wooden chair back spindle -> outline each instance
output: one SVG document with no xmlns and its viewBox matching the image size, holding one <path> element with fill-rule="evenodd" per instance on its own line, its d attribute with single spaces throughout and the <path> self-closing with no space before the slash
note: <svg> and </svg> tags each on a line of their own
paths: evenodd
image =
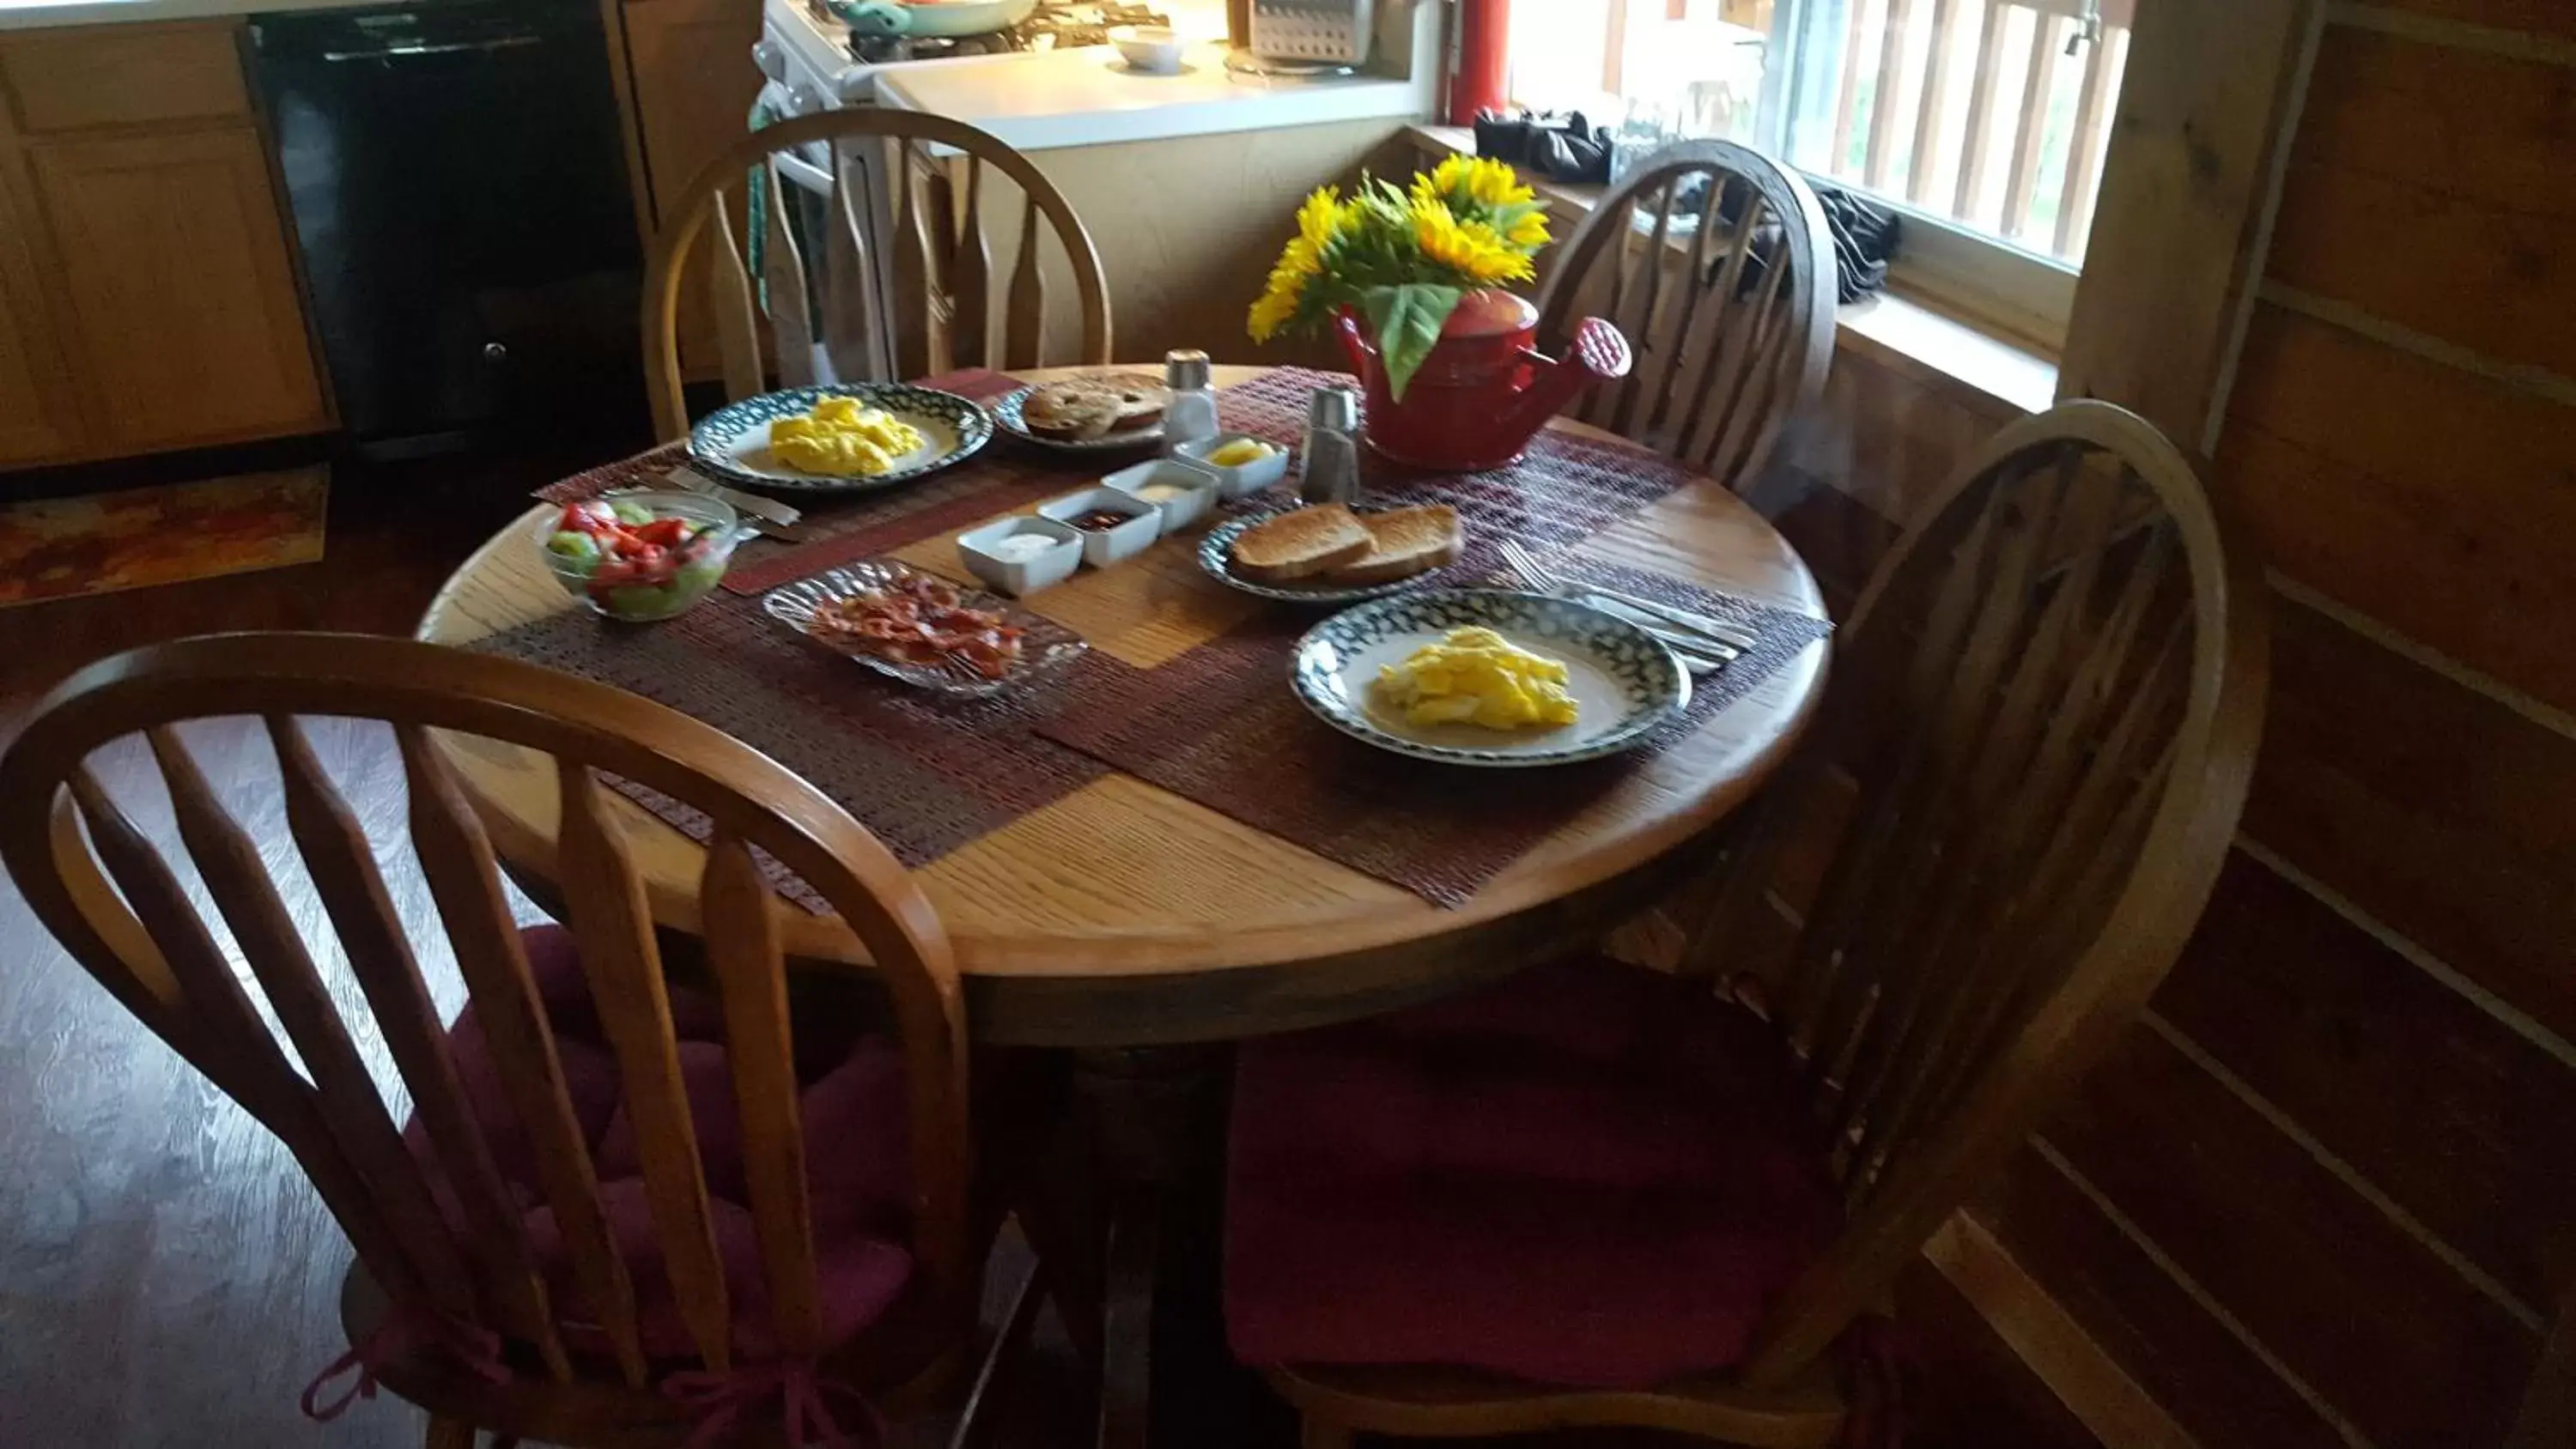
<svg viewBox="0 0 2576 1449">
<path fill-rule="evenodd" d="M 692 804 L 715 822 L 703 883 L 706 930 L 744 1149 L 746 1188 L 777 1345 L 803 1357 L 825 1349 L 783 960 L 758 851 L 812 884 L 867 945 L 895 1008 L 909 1096 L 915 1274 L 943 1321 L 972 1322 L 966 1219 L 965 1029 L 958 980 L 938 918 L 891 854 L 810 785 L 712 728 L 626 693 L 521 663 L 388 638 L 294 634 L 217 636 L 140 649 L 94 664 L 53 692 L 0 761 L 0 856 L 46 926 L 113 994 L 289 1146 L 386 1294 L 522 1343 L 553 1379 L 646 1385 L 653 1374 L 592 1158 L 490 845 L 432 731 L 538 749 L 556 759 L 562 815 L 558 872 L 584 975 L 633 1121 L 653 1234 L 699 1366 L 722 1373 L 740 1358 L 698 1145 L 651 916 L 605 781 L 622 776 Z M 372 846 L 316 758 L 299 719 L 315 715 L 390 722 L 408 785 L 410 839 L 562 1241 L 580 1311 L 550 1300 L 537 1255 L 479 1123 Z M 177 726 L 213 716 L 259 716 L 276 751 L 287 824 L 455 1205 L 452 1219 L 399 1130 L 256 845 L 219 801 Z M 184 849 L 283 1035 L 273 1033 L 167 860 L 98 784 L 85 761 L 101 745 L 140 733 L 161 769 Z M 607 1340 L 606 1362 L 588 1369 L 558 1327 L 577 1318 Z"/>
<path fill-rule="evenodd" d="M 763 390 L 761 324 L 766 322 L 779 384 L 899 380 L 970 366 L 1104 365 L 1113 355 L 1110 311 L 1103 269 L 1090 236 L 1061 194 L 1025 156 L 987 132 L 949 118 L 884 108 L 851 108 L 781 122 L 737 141 L 688 184 L 672 207 L 648 257 L 644 351 L 657 435 L 667 442 L 686 432 L 677 332 L 681 288 L 694 256 L 710 288 L 727 396 L 735 401 Z M 1051 250 L 1060 252 L 1076 295 L 1080 335 L 1049 346 Z M 1009 278 L 999 279 L 986 228 L 1009 224 L 1008 188 L 1020 193 Z M 739 216 L 760 258 L 756 280 L 730 223 Z M 761 199 L 752 208 L 745 179 L 757 172 Z"/>
<path fill-rule="evenodd" d="M 2268 674 L 2260 576 L 2242 554 L 2229 554 L 2193 467 L 2144 420 L 2106 403 L 2076 402 L 2006 429 L 1975 456 L 1878 573 L 1837 643 L 1836 683 L 1808 737 L 1760 806 L 1686 957 L 1761 1005 L 1798 1054 L 1853 1214 L 1849 1229 L 1778 1307 L 1744 1372 L 1752 1384 L 1777 1382 L 1809 1365 L 1856 1313 L 1867 1312 L 1984 1169 L 2012 1147 L 2144 1005 L 2197 919 L 2232 837 L 2253 761 Z M 1747 976 L 1740 943 L 1781 937 L 1784 919 L 1795 949 Z M 1781 899 L 1790 878 L 1810 882 L 1798 900 Z"/>
<path fill-rule="evenodd" d="M 1659 150 L 1596 204 L 1571 237 L 1541 296 L 1540 337 L 1559 344 L 1579 317 L 1596 314 L 1616 324 L 1630 340 L 1637 360 L 1628 378 L 1590 391 L 1571 409 L 1574 416 L 1652 447 L 1741 494 L 1762 473 L 1787 423 L 1820 398 L 1833 349 L 1837 272 L 1823 209 L 1802 177 L 1758 152 L 1733 143 L 1697 140 Z"/>
</svg>

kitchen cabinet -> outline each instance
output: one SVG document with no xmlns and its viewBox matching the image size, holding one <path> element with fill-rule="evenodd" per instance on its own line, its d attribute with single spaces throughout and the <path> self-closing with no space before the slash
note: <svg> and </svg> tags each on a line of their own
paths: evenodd
<svg viewBox="0 0 2576 1449">
<path fill-rule="evenodd" d="M 285 227 L 236 46 L 237 21 L 34 30 L 0 36 L 0 459 L 0 465 L 94 458 L 324 430 L 332 423 L 300 302 Z"/>
<path fill-rule="evenodd" d="M 617 10 L 627 68 L 627 96 L 644 174 L 640 181 L 647 227 L 659 227 L 688 182 L 729 144 L 747 133 L 749 111 L 764 80 L 750 56 L 760 30 L 760 6 L 736 0 L 620 0 Z M 702 286 L 690 285 L 684 296 L 678 326 L 683 370 L 693 377 L 714 377 L 721 367 L 712 315 Z"/>
<path fill-rule="evenodd" d="M 74 340 L 101 452 L 118 453 L 318 429 L 328 425 L 261 140 L 253 126 L 238 125 L 157 135 L 40 142 L 32 155 L 37 187 L 48 213 L 77 330 Z"/>
<path fill-rule="evenodd" d="M 42 463 L 77 453 L 83 436 L 60 341 L 52 322 L 29 244 L 31 211 L 15 190 L 8 170 L 0 167 L 0 467 Z"/>
</svg>

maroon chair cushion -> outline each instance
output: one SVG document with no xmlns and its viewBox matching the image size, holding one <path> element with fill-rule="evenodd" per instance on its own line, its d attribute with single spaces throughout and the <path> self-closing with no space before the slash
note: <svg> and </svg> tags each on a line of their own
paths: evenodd
<svg viewBox="0 0 2576 1449">
<path fill-rule="evenodd" d="M 1695 984 L 1592 958 L 1539 967 L 1479 993 L 1382 1019 L 1250 1043 L 1240 1051 L 1231 1131 L 1224 1283 L 1228 1334 L 1237 1357 L 1252 1365 L 1447 1364 L 1581 1387 L 1638 1387 L 1738 1362 L 1767 1308 L 1840 1230 L 1842 1203 L 1786 1055 L 1765 1024 Z"/>
<path fill-rule="evenodd" d="M 899 1047 L 882 1036 L 858 1036 L 819 1078 L 801 1087 L 799 1106 L 826 1342 L 837 1343 L 882 1318 L 900 1298 L 911 1277 L 909 1136 L 905 1078 Z M 522 932 L 533 983 L 547 1014 L 576 1120 L 590 1149 L 608 1227 L 633 1284 L 643 1345 L 653 1358 L 696 1356 L 656 1242 L 632 1123 L 625 1110 L 616 1059 L 604 1036 L 570 933 L 549 924 Z M 742 1139 L 722 1037 L 721 1006 L 704 993 L 674 986 L 670 994 L 684 1085 L 700 1150 L 718 1253 L 727 1281 L 735 1353 L 753 1362 L 776 1352 L 768 1292 L 746 1185 Z M 488 1039 L 470 1003 L 450 1029 L 449 1046 L 470 1108 L 518 1205 L 568 1338 L 576 1349 L 605 1353 L 609 1345 L 579 1292 L 553 1211 L 545 1203 L 534 1157 L 500 1080 Z M 442 1206 L 461 1222 L 422 1125 L 415 1119 L 403 1134 L 429 1170 Z"/>
</svg>

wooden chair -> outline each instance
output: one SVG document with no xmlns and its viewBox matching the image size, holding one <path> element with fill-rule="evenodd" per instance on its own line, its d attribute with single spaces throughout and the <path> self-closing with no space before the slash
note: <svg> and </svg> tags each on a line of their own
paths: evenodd
<svg viewBox="0 0 2576 1449">
<path fill-rule="evenodd" d="M 288 1145 L 357 1250 L 342 1303 L 355 1366 L 431 1412 L 430 1445 L 471 1445 L 477 1428 L 564 1445 L 676 1445 L 715 1412 L 761 1420 L 772 1402 L 850 1386 L 897 1406 L 951 1369 L 975 1323 L 983 1253 L 970 1222 L 966 1031 L 958 979 L 938 917 L 895 858 L 844 812 L 783 767 L 704 724 L 622 691 L 507 660 L 398 640 L 321 633 L 206 637 L 132 651 L 90 666 L 55 691 L 0 760 L 0 857 L 47 928 L 134 1014 Z M 416 1114 L 408 1131 L 394 1120 L 268 866 L 278 843 L 253 841 L 219 803 L 176 726 L 210 716 L 259 716 L 275 748 L 290 833 Z M 367 836 L 316 760 L 299 715 L 390 721 L 407 779 L 410 838 L 470 995 L 466 1015 L 444 1030 Z M 818 1024 L 792 1018 L 757 851 L 785 864 L 823 895 L 870 947 L 898 1029 L 826 1052 L 819 1083 L 799 1087 Z M 570 927 L 515 928 L 492 852 L 435 740 L 500 740 L 552 754 L 561 777 L 561 880 Z M 697 806 L 714 825 L 701 886 L 710 994 L 667 985 L 650 917 L 602 781 L 613 774 Z M 175 872 L 85 763 L 101 745 L 140 733 L 158 761 L 186 852 L 266 1003 L 254 1000 Z M 827 1404 L 847 1429 L 862 1412 Z"/>
<path fill-rule="evenodd" d="M 1853 1330 L 1982 1174 L 2015 1146 L 2142 1008 L 2190 932 L 2229 847 L 2255 753 L 2267 672 L 2260 572 L 2228 551 L 2191 465 L 2143 420 L 2108 404 L 2077 402 L 2006 429 L 1975 456 L 1877 574 L 1838 645 L 1834 683 L 1817 723 L 1685 911 L 1692 947 L 1677 977 L 1599 961 L 1545 966 L 1462 1002 L 1244 1047 L 1238 1072 L 1227 1256 L 1229 1333 L 1304 1413 L 1308 1449 L 1349 1444 L 1354 1430 L 1448 1438 L 1580 1424 L 1655 1427 L 1756 1445 L 1825 1446 L 1855 1409 Z M 1597 1199 L 1602 1237 L 1531 1246 L 1481 1220 Z M 1727 1214 L 1737 1275 L 1686 1270 Z M 1413 1182 L 1440 1184 L 1429 1214 L 1407 1229 Z M 1352 1282 L 1351 1257 L 1377 1257 L 1395 1281 Z M 1606 1263 L 1598 1279 L 1566 1287 L 1562 1263 Z M 1493 1330 L 1471 1326 L 1488 1313 L 1542 1315 Z M 1624 1361 L 1596 1345 L 1636 1335 Z M 1417 1142 L 1389 1123 L 1431 1123 Z M 1621 1193 L 1584 1190 L 1625 1172 Z M 1490 1263 L 1451 1244 L 1493 1245 Z"/>
<path fill-rule="evenodd" d="M 1540 336 L 1559 341 L 1575 319 L 1596 314 L 1616 324 L 1630 340 L 1637 360 L 1627 379 L 1586 393 L 1572 415 L 1654 448 L 1741 493 L 1762 473 L 1786 423 L 1820 397 L 1833 351 L 1838 276 L 1827 223 L 1814 193 L 1797 173 L 1748 148 L 1728 142 L 1693 141 L 1664 148 L 1600 200 L 1571 236 L 1540 298 Z"/>
<path fill-rule="evenodd" d="M 1103 270 L 1090 236 L 1061 193 L 1025 156 L 985 131 L 942 116 L 863 106 L 788 120 L 749 134 L 702 170 L 669 206 L 648 258 L 644 358 L 658 437 L 671 441 L 687 432 L 679 352 L 682 275 L 702 236 L 706 239 L 704 277 L 727 394 L 736 401 L 764 390 L 760 322 L 766 323 L 782 385 L 912 378 L 977 364 L 1017 368 L 1047 365 L 1050 292 L 1067 275 L 1079 310 L 1079 342 L 1055 363 L 1106 364 L 1111 360 L 1111 316 Z M 1016 238 L 1007 254 L 1008 282 L 987 243 L 986 217 L 1007 220 L 1009 196 L 992 194 L 1002 181 L 1019 193 Z M 1049 233 L 1061 247 L 1063 273 L 1041 241 Z M 746 240 L 758 256 L 757 278 L 745 261 Z"/>
</svg>

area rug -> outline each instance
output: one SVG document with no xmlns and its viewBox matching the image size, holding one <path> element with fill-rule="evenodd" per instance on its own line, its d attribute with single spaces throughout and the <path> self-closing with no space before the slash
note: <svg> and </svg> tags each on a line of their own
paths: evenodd
<svg viewBox="0 0 2576 1449">
<path fill-rule="evenodd" d="M 0 506 L 0 607 L 188 581 L 318 561 L 323 555 L 330 470 L 326 464 L 285 471 L 234 476 L 70 498 L 38 500 Z"/>
</svg>

